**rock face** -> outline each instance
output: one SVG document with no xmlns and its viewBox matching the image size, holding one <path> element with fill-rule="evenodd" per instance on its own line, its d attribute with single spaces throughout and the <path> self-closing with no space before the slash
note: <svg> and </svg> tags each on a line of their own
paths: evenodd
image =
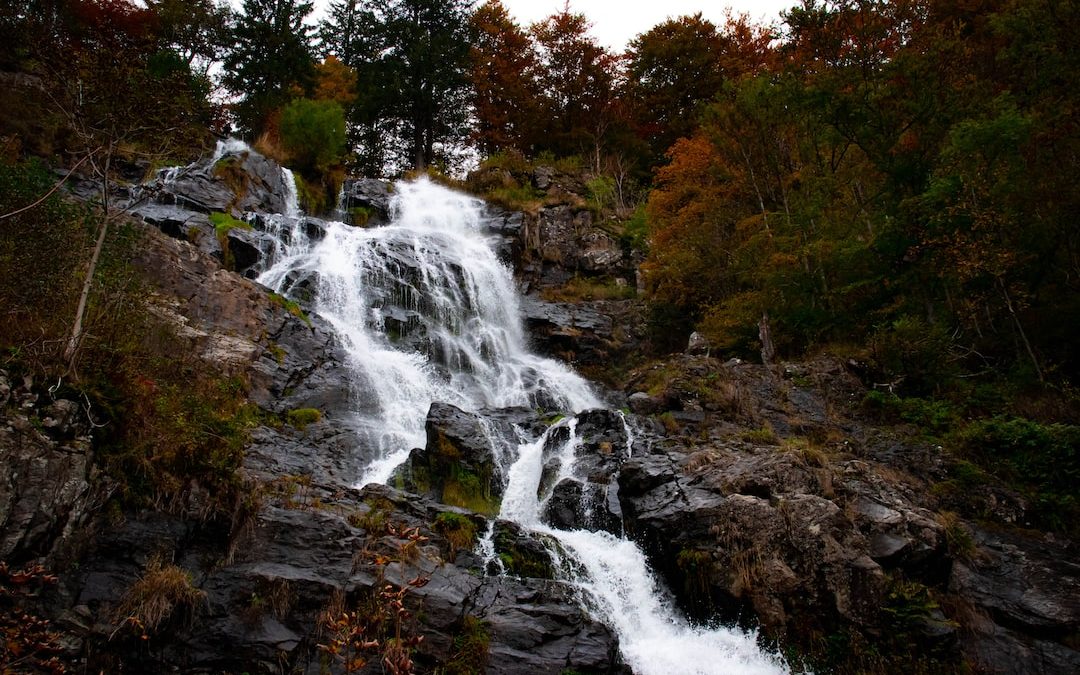
<svg viewBox="0 0 1080 675">
<path fill-rule="evenodd" d="M 393 192 L 391 183 L 382 180 L 369 178 L 349 178 L 343 183 L 341 209 L 346 222 L 359 226 L 378 226 L 388 224 L 390 217 L 390 203 Z"/>
<path fill-rule="evenodd" d="M 193 211 L 207 213 L 215 211 L 240 213 L 251 211 L 274 213 L 284 213 L 286 209 L 285 197 L 287 193 L 280 165 L 245 146 L 226 144 L 220 157 L 212 162 L 198 162 L 173 173 L 167 177 L 159 177 L 157 184 L 149 187 L 155 192 L 155 201 L 164 204 L 173 204 Z"/>
<path fill-rule="evenodd" d="M 468 508 L 489 515 L 498 513 L 503 478 L 497 467 L 490 442 L 478 416 L 448 404 L 435 402 L 431 405 L 426 422 L 427 443 L 425 447 L 413 450 L 403 471 L 409 485 L 418 492 L 442 503 Z"/>
<path fill-rule="evenodd" d="M 89 422 L 81 402 L 61 397 L 53 398 L 51 392 L 30 380 L 13 382 L 5 371 L 0 370 L 0 476 L 0 560 L 15 564 L 56 554 L 60 554 L 80 528 L 89 521 L 105 492 L 93 485 L 95 472 Z"/>
<path fill-rule="evenodd" d="M 488 577 L 478 573 L 482 561 L 467 550 L 457 552 L 455 563 L 449 563 L 451 544 L 436 525 L 441 514 L 452 513 L 467 519 L 476 516 L 382 486 L 335 495 L 312 483 L 306 496 L 285 501 L 272 495 L 226 542 L 199 536 L 190 526 L 158 513 L 108 529 L 100 535 L 96 552 L 82 567 L 76 615 L 88 617 L 89 641 L 111 639 L 114 667 L 158 669 L 162 663 L 180 666 L 187 671 L 246 672 L 342 672 L 341 663 L 315 644 L 333 644 L 339 619 L 343 630 L 370 628 L 362 634 L 369 645 L 361 653 L 377 668 L 392 636 L 424 636 L 412 657 L 418 672 L 429 672 L 455 658 L 484 659 L 462 662 L 469 672 L 553 672 L 574 669 L 580 672 L 620 673 L 616 641 L 607 629 L 587 617 L 573 600 L 573 590 L 556 582 L 527 577 Z M 113 626 L 117 603 L 154 555 L 190 571 L 192 583 L 205 595 L 186 622 L 178 621 L 140 641 L 138 633 Z M 485 655 L 460 657 L 462 636 L 479 630 L 490 646 Z M 389 604 L 400 598 L 409 614 L 398 615 Z"/>
<path fill-rule="evenodd" d="M 765 632 L 814 653 L 813 636 L 861 634 L 896 663 L 925 664 L 941 672 L 973 667 L 978 672 L 1042 673 L 1075 671 L 1080 660 L 1072 642 L 1077 631 L 1077 587 L 1080 575 L 1071 543 L 1048 541 L 1024 532 L 993 532 L 940 514 L 929 482 L 941 475 L 941 461 L 911 440 L 900 441 L 854 418 L 860 388 L 840 363 L 824 361 L 776 370 L 696 356 L 681 356 L 658 369 L 631 376 L 631 388 L 649 384 L 654 393 L 631 396 L 634 408 L 665 416 L 665 426 L 642 424 L 637 451 L 617 475 L 626 532 L 641 544 L 682 603 L 695 617 L 737 620 L 753 614 Z M 956 547 L 955 541 L 971 537 L 971 551 Z"/>
</svg>

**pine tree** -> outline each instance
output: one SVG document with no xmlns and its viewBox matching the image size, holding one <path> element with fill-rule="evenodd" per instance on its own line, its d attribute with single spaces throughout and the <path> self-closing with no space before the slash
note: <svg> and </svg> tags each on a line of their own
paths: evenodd
<svg viewBox="0 0 1080 675">
<path fill-rule="evenodd" d="M 303 93 L 311 84 L 314 74 L 314 62 L 311 41 L 312 29 L 303 22 L 313 9 L 312 2 L 293 0 L 244 0 L 243 9 L 232 29 L 233 48 L 226 61 L 224 83 L 227 88 L 242 99 L 235 107 L 235 115 L 240 127 L 244 132 L 254 136 L 264 131 L 273 114 L 298 93 Z"/>
<path fill-rule="evenodd" d="M 449 149 L 463 142 L 467 132 L 469 47 L 467 25 L 471 3 L 467 0 L 394 0 L 390 2 L 342 2 L 334 5 L 322 31 L 336 55 L 357 71 L 359 97 L 351 115 L 362 168 L 376 172 L 408 166 L 422 168 L 434 161 L 448 159 Z"/>
</svg>

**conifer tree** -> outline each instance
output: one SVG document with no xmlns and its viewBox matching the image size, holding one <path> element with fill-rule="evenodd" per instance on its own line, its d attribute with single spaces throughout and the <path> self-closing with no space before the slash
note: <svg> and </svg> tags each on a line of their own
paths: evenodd
<svg viewBox="0 0 1080 675">
<path fill-rule="evenodd" d="M 313 9 L 313 3 L 299 0 L 244 0 L 242 11 L 232 28 L 233 48 L 225 63 L 224 85 L 242 99 L 235 105 L 235 116 L 242 131 L 254 136 L 265 130 L 272 115 L 293 97 L 310 86 L 314 75 L 314 62 L 311 41 L 312 29 L 303 22 Z"/>
<path fill-rule="evenodd" d="M 346 1 L 333 4 L 321 32 L 329 50 L 357 72 L 359 97 L 351 115 L 361 168 L 374 172 L 409 166 L 419 168 L 446 158 L 448 148 L 462 143 L 467 132 L 469 42 L 466 28 L 472 3 L 467 0 L 394 0 L 390 2 Z"/>
</svg>

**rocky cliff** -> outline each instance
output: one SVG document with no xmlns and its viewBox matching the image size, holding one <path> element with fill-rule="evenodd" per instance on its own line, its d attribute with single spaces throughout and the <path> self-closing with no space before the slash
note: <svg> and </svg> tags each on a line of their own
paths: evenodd
<svg viewBox="0 0 1080 675">
<path fill-rule="evenodd" d="M 112 672 L 447 672 L 624 672 L 614 634 L 579 607 L 573 587 L 557 580 L 546 546 L 510 523 L 494 520 L 500 485 L 478 416 L 447 405 L 433 405 L 428 415 L 428 444 L 415 450 L 390 486 L 353 486 L 366 457 L 350 428 L 349 387 L 339 376 L 345 355 L 322 319 L 302 305 L 289 306 L 244 276 L 262 256 L 259 212 L 281 211 L 277 166 L 245 150 L 214 170 L 195 171 L 128 193 L 145 224 L 135 262 L 149 284 L 151 309 L 208 369 L 241 376 L 258 411 L 241 466 L 245 488 L 227 514 L 207 508 L 212 496 L 194 485 L 182 503 L 135 511 L 104 507 L 114 489 L 98 472 L 93 417 L 84 402 L 0 371 L 0 550 L 6 606 L 53 619 L 46 650 L 70 669 Z M 1023 529 L 1022 507 L 1001 493 L 978 525 L 951 514 L 930 487 L 941 476 L 941 457 L 907 430 L 875 426 L 857 406 L 865 390 L 854 366 L 834 358 L 770 368 L 696 353 L 671 357 L 630 371 L 608 395 L 626 414 L 592 410 L 576 416 L 582 479 L 549 478 L 553 496 L 543 516 L 550 526 L 624 532 L 640 543 L 684 610 L 700 621 L 743 622 L 789 651 L 792 663 L 855 672 L 877 671 L 1053 673 L 1080 671 L 1080 573 L 1073 543 Z M 531 294 L 525 308 L 536 345 L 584 366 L 624 358 L 639 346 L 641 312 L 634 299 L 559 301 L 542 291 L 565 287 L 575 276 L 633 283 L 634 258 L 573 199 L 574 186 L 550 171 L 537 171 L 534 187 L 555 196 L 537 212 L 490 211 L 489 230 Z M 352 216 L 374 227 L 387 218 L 386 184 L 358 180 L 346 186 Z M 486 422 L 544 429 L 555 422 L 547 412 L 514 409 L 484 412 Z M 221 229 L 209 220 L 215 211 L 246 217 L 256 227 Z M 488 530 L 493 550 L 487 556 L 474 547 Z M 634 450 L 628 459 L 612 451 L 630 442 Z M 307 219 L 315 236 L 323 225 Z"/>
</svg>

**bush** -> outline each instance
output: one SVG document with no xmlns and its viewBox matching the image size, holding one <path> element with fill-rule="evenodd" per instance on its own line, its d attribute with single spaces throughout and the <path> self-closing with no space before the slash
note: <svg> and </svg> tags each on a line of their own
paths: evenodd
<svg viewBox="0 0 1080 675">
<path fill-rule="evenodd" d="M 953 340 L 945 326 L 940 323 L 928 323 L 919 317 L 903 316 L 886 327 L 880 328 L 871 336 L 870 343 L 872 356 L 878 367 L 890 377 L 897 378 L 906 390 L 917 394 L 934 390 L 953 373 L 953 367 L 949 358 Z"/>
<path fill-rule="evenodd" d="M 1000 416 L 975 422 L 960 430 L 950 438 L 950 442 L 959 453 L 1013 486 L 1028 494 L 1034 503 L 1033 518 L 1038 525 L 1073 534 L 1080 526 L 1080 504 L 1076 496 L 1076 486 L 1080 478 L 1080 426 L 1061 424 L 1044 425 L 1024 418 Z"/>
<path fill-rule="evenodd" d="M 307 99 L 295 99 L 282 110 L 280 124 L 280 136 L 282 145 L 296 166 L 307 175 L 326 172 L 330 167 L 340 163 L 346 143 L 345 115 L 341 105 L 333 101 L 315 101 Z"/>
</svg>

